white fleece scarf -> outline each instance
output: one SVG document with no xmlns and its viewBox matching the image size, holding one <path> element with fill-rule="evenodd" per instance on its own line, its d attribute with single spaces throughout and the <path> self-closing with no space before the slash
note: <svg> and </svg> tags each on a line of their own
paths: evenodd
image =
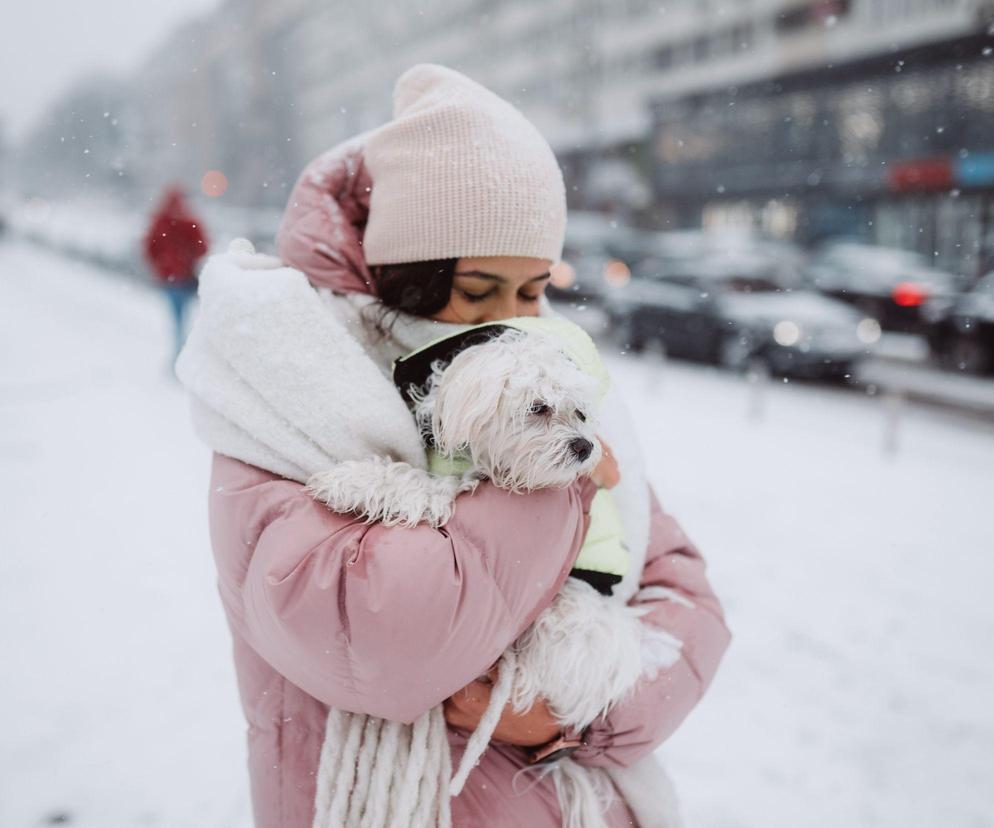
<svg viewBox="0 0 994 828">
<path fill-rule="evenodd" d="M 425 452 L 414 421 L 389 377 L 392 360 L 460 327 L 399 314 L 385 338 L 362 318 L 376 309 L 372 297 L 316 291 L 302 273 L 272 258 L 244 251 L 211 257 L 200 276 L 200 314 L 177 363 L 177 375 L 190 394 L 195 430 L 213 450 L 303 484 L 314 473 L 340 461 L 379 455 L 425 467 Z M 448 746 L 440 706 L 409 726 L 331 710 L 319 774 L 315 826 L 364 825 L 449 825 L 448 797 L 425 796 L 426 785 L 448 785 Z M 616 394 L 610 392 L 602 410 L 600 433 L 615 451 L 622 479 L 615 493 L 632 562 L 628 575 L 615 589 L 613 597 L 624 604 L 637 592 L 648 540 L 648 487 L 628 415 Z M 609 773 L 644 828 L 672 828 L 677 822 L 666 776 L 649 758 L 630 768 Z M 602 825 L 594 796 L 598 775 L 567 760 L 558 763 L 556 781 L 562 799 L 584 799 L 570 817 L 580 826 Z M 655 667 L 668 667 L 677 651 L 664 639 L 656 639 Z M 356 810 L 360 798 L 336 795 L 344 785 L 364 788 L 363 797 L 375 807 Z M 361 743 L 377 745 L 375 752 L 348 758 Z M 432 755 L 429 745 L 442 746 Z"/>
</svg>

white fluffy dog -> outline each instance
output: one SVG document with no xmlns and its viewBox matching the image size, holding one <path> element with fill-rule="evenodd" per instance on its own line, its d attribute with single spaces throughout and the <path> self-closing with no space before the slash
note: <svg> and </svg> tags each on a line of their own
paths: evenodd
<svg viewBox="0 0 994 828">
<path fill-rule="evenodd" d="M 347 461 L 311 477 L 308 492 L 338 513 L 354 512 L 386 525 L 444 524 L 450 518 L 456 495 L 474 489 L 481 479 L 489 479 L 495 486 L 514 492 L 569 485 L 581 475 L 590 473 L 601 458 L 601 448 L 593 430 L 597 391 L 596 382 L 577 367 L 551 335 L 510 330 L 487 342 L 464 349 L 447 365 L 435 362 L 426 387 L 414 393 L 414 414 L 427 441 L 438 457 L 460 462 L 459 474 L 437 474 L 386 458 Z"/>
</svg>

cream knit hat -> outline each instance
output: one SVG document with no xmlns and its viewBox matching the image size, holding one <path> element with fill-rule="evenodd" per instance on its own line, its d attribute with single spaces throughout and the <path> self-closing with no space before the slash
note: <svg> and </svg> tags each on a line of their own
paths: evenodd
<svg viewBox="0 0 994 828">
<path fill-rule="evenodd" d="M 561 257 L 566 215 L 565 191 L 561 171 L 549 145 L 531 123 L 507 101 L 452 69 L 424 63 L 411 68 L 399 78 L 394 91 L 394 119 L 367 136 L 363 155 L 373 183 L 363 246 L 366 261 L 370 266 L 473 256 L 527 256 L 556 261 Z"/>
</svg>

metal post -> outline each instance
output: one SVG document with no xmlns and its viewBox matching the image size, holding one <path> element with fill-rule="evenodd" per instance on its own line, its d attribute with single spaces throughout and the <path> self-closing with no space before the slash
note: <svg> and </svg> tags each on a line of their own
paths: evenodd
<svg viewBox="0 0 994 828">
<path fill-rule="evenodd" d="M 989 193 L 985 193 L 981 196 L 980 217 L 980 223 L 978 239 L 978 246 L 974 278 L 974 285 L 986 274 L 987 270 L 994 261 L 994 250 L 989 250 L 989 244 L 992 231 L 994 227 L 994 200 Z"/>
<path fill-rule="evenodd" d="M 647 368 L 646 375 L 646 391 L 649 396 L 657 396 L 662 389 L 667 363 L 667 354 L 665 346 L 661 341 L 657 340 L 647 344 L 642 356 Z M 654 357 L 658 354 L 658 366 Z"/>
<path fill-rule="evenodd" d="M 763 360 L 751 359 L 748 365 L 745 376 L 747 387 L 747 407 L 746 411 L 748 420 L 757 423 L 765 421 L 768 395 L 771 377 L 769 367 Z"/>
<path fill-rule="evenodd" d="M 897 455 L 900 447 L 900 424 L 906 408 L 906 396 L 900 389 L 889 389 L 882 396 L 884 412 L 884 424 L 882 450 L 885 457 L 893 457 Z"/>
</svg>

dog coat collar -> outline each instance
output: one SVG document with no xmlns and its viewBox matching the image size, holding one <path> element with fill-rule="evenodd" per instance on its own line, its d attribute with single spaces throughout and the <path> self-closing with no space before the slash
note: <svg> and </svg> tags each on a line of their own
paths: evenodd
<svg viewBox="0 0 994 828">
<path fill-rule="evenodd" d="M 415 392 L 424 390 L 429 378 L 432 374 L 434 364 L 438 362 L 447 365 L 460 353 L 467 348 L 490 341 L 510 329 L 509 325 L 501 323 L 489 323 L 471 327 L 463 331 L 434 340 L 409 354 L 395 360 L 393 367 L 393 380 L 404 400 L 409 406 L 413 405 Z"/>
<path fill-rule="evenodd" d="M 598 396 L 602 399 L 609 385 L 608 373 L 591 338 L 581 327 L 567 320 L 556 317 L 517 317 L 499 322 L 476 325 L 432 341 L 394 362 L 393 379 L 405 402 L 410 406 L 413 402 L 412 391 L 424 389 L 432 372 L 433 363 L 440 362 L 445 365 L 467 348 L 487 342 L 511 329 L 527 333 L 534 332 L 550 335 L 559 343 L 566 354 L 582 371 L 598 382 Z"/>
</svg>

